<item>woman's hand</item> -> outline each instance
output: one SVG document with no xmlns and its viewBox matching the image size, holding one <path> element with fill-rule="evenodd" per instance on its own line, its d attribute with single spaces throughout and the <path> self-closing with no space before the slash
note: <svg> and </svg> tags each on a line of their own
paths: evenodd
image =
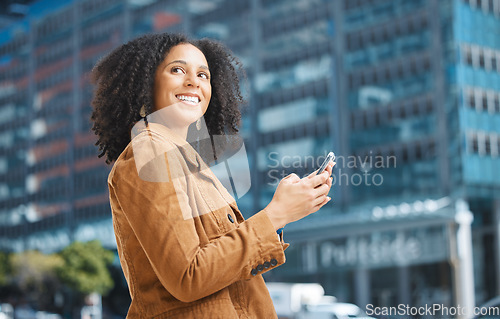
<svg viewBox="0 0 500 319">
<path fill-rule="evenodd" d="M 270 203 L 265 209 L 265 211 L 273 224 L 276 230 L 291 222 L 296 221 L 308 215 L 317 211 L 331 199 L 327 195 L 332 185 L 332 180 L 331 176 L 333 167 L 336 163 L 330 162 L 322 174 L 316 176 L 316 171 L 301 179 L 297 175 L 292 173 L 281 180 Z"/>
</svg>

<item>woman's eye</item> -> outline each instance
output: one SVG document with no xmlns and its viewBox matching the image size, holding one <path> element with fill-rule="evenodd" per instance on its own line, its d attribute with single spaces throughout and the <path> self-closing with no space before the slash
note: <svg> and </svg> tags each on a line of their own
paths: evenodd
<svg viewBox="0 0 500 319">
<path fill-rule="evenodd" d="M 174 67 L 171 69 L 172 73 L 183 73 L 183 72 L 182 68 L 178 67 Z"/>
<path fill-rule="evenodd" d="M 209 79 L 209 78 L 208 74 L 204 73 L 200 73 L 199 76 L 204 79 Z"/>
</svg>

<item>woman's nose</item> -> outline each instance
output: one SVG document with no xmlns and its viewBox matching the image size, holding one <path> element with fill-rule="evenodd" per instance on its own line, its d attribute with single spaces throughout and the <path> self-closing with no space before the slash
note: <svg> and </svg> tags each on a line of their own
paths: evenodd
<svg viewBox="0 0 500 319">
<path fill-rule="evenodd" d="M 199 78 L 195 75 L 197 74 L 191 75 L 193 74 L 186 76 L 185 85 L 188 86 L 192 86 L 199 87 Z"/>
</svg>

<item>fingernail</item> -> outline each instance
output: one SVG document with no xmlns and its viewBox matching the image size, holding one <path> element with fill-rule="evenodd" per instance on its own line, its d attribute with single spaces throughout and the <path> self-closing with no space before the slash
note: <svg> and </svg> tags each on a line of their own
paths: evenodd
<svg viewBox="0 0 500 319">
<path fill-rule="evenodd" d="M 331 197 L 327 196 L 327 200 L 330 201 L 331 199 Z"/>
</svg>

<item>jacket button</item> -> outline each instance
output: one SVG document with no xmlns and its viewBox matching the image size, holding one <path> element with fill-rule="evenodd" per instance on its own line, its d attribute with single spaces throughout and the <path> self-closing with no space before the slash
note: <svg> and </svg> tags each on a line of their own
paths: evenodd
<svg viewBox="0 0 500 319">
<path fill-rule="evenodd" d="M 264 268 L 265 267 L 261 264 L 259 264 L 256 268 L 259 272 L 263 270 Z"/>
<path fill-rule="evenodd" d="M 278 262 L 277 261 L 277 260 L 273 258 L 273 260 L 272 258 L 270 262 L 272 266 L 276 266 Z"/>
<path fill-rule="evenodd" d="M 258 274 L 258 270 L 254 268 L 254 269 L 251 270 L 251 274 L 252 276 L 256 276 Z"/>
<path fill-rule="evenodd" d="M 268 268 L 272 265 L 271 264 L 269 261 L 265 261 L 263 265 L 265 269 L 266 268 L 267 269 Z"/>
<path fill-rule="evenodd" d="M 229 214 L 227 215 L 230 222 L 233 223 L 234 223 L 234 220 L 231 214 L 227 213 Z"/>
</svg>

